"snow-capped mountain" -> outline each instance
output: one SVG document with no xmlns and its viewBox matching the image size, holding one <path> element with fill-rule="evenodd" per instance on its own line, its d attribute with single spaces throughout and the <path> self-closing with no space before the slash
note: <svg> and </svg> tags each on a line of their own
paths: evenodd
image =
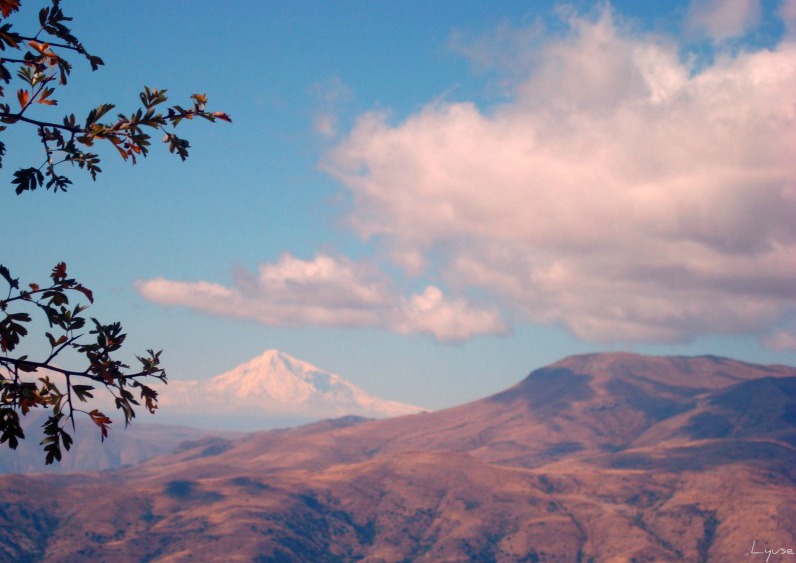
<svg viewBox="0 0 796 563">
<path fill-rule="evenodd" d="M 339 376 L 276 350 L 268 350 L 259 356 L 227 372 L 203 381 L 193 380 L 171 381 L 161 392 L 159 418 L 182 423 L 204 426 L 221 424 L 226 427 L 253 429 L 352 415 L 373 418 L 386 418 L 422 412 L 422 408 L 375 397 Z"/>
</svg>

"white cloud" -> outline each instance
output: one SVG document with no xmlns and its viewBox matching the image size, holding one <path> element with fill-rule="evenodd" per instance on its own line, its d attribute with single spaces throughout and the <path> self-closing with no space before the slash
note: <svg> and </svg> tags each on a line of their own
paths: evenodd
<svg viewBox="0 0 796 563">
<path fill-rule="evenodd" d="M 431 333 L 439 340 L 448 341 L 456 341 L 465 340 L 474 335 L 505 332 L 505 328 L 497 311 L 493 309 L 475 309 L 464 299 L 447 300 L 440 289 L 433 286 L 427 286 L 422 294 L 415 294 L 408 298 L 402 298 L 398 311 L 393 316 L 392 329 L 401 333 Z"/>
<path fill-rule="evenodd" d="M 692 29 L 702 31 L 715 40 L 721 40 L 740 36 L 753 29 L 759 24 L 761 16 L 761 0 L 693 0 L 689 8 L 687 23 Z"/>
<path fill-rule="evenodd" d="M 774 49 L 718 54 L 711 66 L 696 70 L 682 61 L 674 39 L 622 31 L 607 10 L 590 20 L 567 14 L 570 32 L 544 42 L 538 23 L 529 31 L 502 28 L 494 39 L 510 47 L 507 59 L 518 64 L 508 102 L 485 110 L 473 103 L 436 101 L 396 123 L 386 111 L 361 114 L 352 130 L 329 151 L 322 165 L 351 194 L 350 228 L 411 277 L 444 280 L 448 296 L 432 284 L 416 295 L 401 295 L 378 266 L 322 255 L 307 261 L 287 254 L 254 272 L 239 272 L 231 287 L 200 281 L 147 280 L 136 285 L 145 298 L 166 305 L 191 307 L 212 314 L 254 319 L 267 325 L 378 327 L 402 333 L 428 333 L 440 340 L 461 340 L 477 334 L 506 332 L 508 323 L 559 324 L 585 340 L 675 342 L 706 334 L 769 333 L 768 346 L 788 347 L 792 334 L 782 331 L 796 303 L 796 56 L 796 43 L 787 38 Z M 720 40 L 749 31 L 759 21 L 759 1 L 703 2 L 692 4 L 690 22 Z M 500 66 L 495 47 L 487 42 L 457 48 L 478 62 Z M 779 14 L 793 23 L 795 0 L 783 0 Z M 335 123 L 319 119 L 318 131 L 336 135 Z M 463 296 L 474 295 L 485 305 L 474 304 Z M 517 80 L 518 67 L 527 74 Z"/>
<path fill-rule="evenodd" d="M 796 166 L 796 44 L 785 42 L 774 49 L 723 56 L 696 75 L 679 59 L 677 45 L 662 38 L 625 35 L 605 12 L 595 21 L 572 20 L 572 34 L 547 45 L 536 57 L 533 73 L 517 86 L 511 102 L 486 112 L 471 103 L 434 103 L 396 124 L 385 113 L 362 114 L 352 132 L 329 153 L 323 167 L 351 190 L 353 206 L 349 224 L 364 239 L 387 245 L 390 256 L 411 275 L 440 274 L 455 291 L 473 289 L 490 295 L 515 314 L 515 322 L 559 323 L 587 340 L 679 341 L 704 333 L 764 332 L 783 320 L 786 307 L 796 305 Z M 723 20 L 700 16 L 713 34 L 728 33 L 755 20 L 756 3 L 729 3 Z"/>
<path fill-rule="evenodd" d="M 372 266 L 354 263 L 344 258 L 337 259 L 326 255 L 319 255 L 307 262 L 285 253 L 277 263 L 261 265 L 257 274 L 239 271 L 231 288 L 208 282 L 181 282 L 160 278 L 136 282 L 136 289 L 148 300 L 168 306 L 184 306 L 215 315 L 252 319 L 267 325 L 283 326 L 375 327 L 405 333 L 427 333 L 442 341 L 462 340 L 477 334 L 505 333 L 506 328 L 495 309 L 474 306 L 462 299 L 447 300 L 438 288 L 429 285 L 423 294 L 404 297 L 394 292 L 386 278 Z"/>
</svg>

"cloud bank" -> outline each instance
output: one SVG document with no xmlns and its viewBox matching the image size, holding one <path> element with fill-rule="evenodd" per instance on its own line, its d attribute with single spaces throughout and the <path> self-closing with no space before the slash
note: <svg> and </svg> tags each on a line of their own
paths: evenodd
<svg viewBox="0 0 796 563">
<path fill-rule="evenodd" d="M 368 112 L 328 154 L 321 165 L 350 193 L 352 205 L 347 224 L 368 244 L 376 245 L 407 277 L 442 279 L 452 298 L 433 285 L 407 298 L 396 294 L 376 268 L 322 255 L 307 263 L 285 255 L 278 263 L 262 265 L 258 276 L 240 277 L 232 288 L 201 282 L 189 283 L 156 279 L 137 285 L 147 299 L 280 325 L 379 326 L 401 332 L 426 332 L 446 341 L 504 331 L 506 323 L 542 323 L 563 326 L 582 339 L 597 342 L 627 341 L 678 342 L 704 334 L 755 333 L 780 348 L 796 342 L 787 329 L 796 312 L 796 45 L 787 37 L 774 49 L 716 53 L 713 64 L 697 71 L 684 62 L 674 39 L 626 31 L 607 9 L 595 18 L 569 17 L 569 32 L 536 46 L 526 74 L 514 85 L 508 102 L 486 110 L 466 101 L 433 103 L 397 123 L 385 112 Z M 759 1 L 720 2 L 696 1 L 690 20 L 718 39 L 746 32 L 759 16 Z M 475 306 L 463 297 L 476 294 L 489 299 L 490 306 Z M 794 2 L 784 2 L 779 12 L 792 15 Z"/>
<path fill-rule="evenodd" d="M 793 314 L 796 299 L 796 45 L 784 41 L 777 49 L 716 56 L 716 63 L 694 75 L 678 55 L 678 45 L 661 37 L 635 37 L 619 30 L 608 10 L 595 20 L 573 19 L 571 34 L 544 47 L 530 76 L 516 86 L 512 100 L 488 113 L 467 102 L 435 104 L 395 125 L 384 112 L 363 115 L 348 138 L 329 155 L 325 165 L 353 194 L 354 209 L 348 220 L 363 239 L 386 243 L 398 263 L 416 275 L 436 266 L 452 287 L 477 287 L 517 313 L 516 322 L 558 323 L 587 341 L 682 341 L 704 333 L 764 332 Z"/>
<path fill-rule="evenodd" d="M 475 334 L 504 333 L 507 329 L 495 308 L 477 307 L 460 298 L 448 300 L 440 289 L 430 285 L 421 293 L 405 297 L 397 293 L 383 274 L 367 264 L 356 264 L 344 258 L 338 259 L 322 254 L 307 262 L 285 253 L 277 263 L 261 265 L 257 274 L 238 271 L 232 288 L 208 282 L 180 282 L 161 278 L 136 282 L 136 289 L 148 300 L 170 306 L 185 306 L 216 315 L 255 320 L 267 325 L 296 327 L 303 326 L 374 327 L 402 333 L 427 333 L 441 341 L 465 340 Z"/>
</svg>

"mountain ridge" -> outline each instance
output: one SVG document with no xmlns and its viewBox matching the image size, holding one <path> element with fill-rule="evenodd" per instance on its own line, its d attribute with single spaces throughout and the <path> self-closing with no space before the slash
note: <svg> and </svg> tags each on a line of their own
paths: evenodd
<svg viewBox="0 0 796 563">
<path fill-rule="evenodd" d="M 200 556 L 208 561 L 236 556 L 248 560 L 309 561 L 599 561 L 732 561 L 750 557 L 750 546 L 796 546 L 796 387 L 796 367 L 754 365 L 718 357 L 677 358 L 611 354 L 571 357 L 539 369 L 502 393 L 445 410 L 379 420 L 350 417 L 294 428 L 254 433 L 238 439 L 197 442 L 134 467 L 98 474 L 63 476 L 45 483 L 38 477 L 0 477 L 6 508 L 0 514 L 0 557 L 17 558 L 31 552 L 15 537 L 31 526 L 47 526 L 46 544 L 37 557 L 43 560 L 127 559 L 167 560 Z M 46 499 L 28 495 L 41 484 L 48 492 Z"/>
</svg>

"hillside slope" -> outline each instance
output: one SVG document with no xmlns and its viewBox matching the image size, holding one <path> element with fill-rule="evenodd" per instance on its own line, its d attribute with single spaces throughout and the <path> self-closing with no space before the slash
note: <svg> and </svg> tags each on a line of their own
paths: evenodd
<svg viewBox="0 0 796 563">
<path fill-rule="evenodd" d="M 259 433 L 234 441 L 217 439 L 186 445 L 182 451 L 118 471 L 51 478 L 3 477 L 4 502 L 0 514 L 0 558 L 81 561 L 89 559 L 171 561 L 198 558 L 209 560 L 322 561 L 733 561 L 748 558 L 754 540 L 758 549 L 796 546 L 796 399 L 796 369 L 782 366 L 757 366 L 720 358 L 662 358 L 617 354 L 572 357 L 535 372 L 519 384 L 492 397 L 444 411 L 376 421 L 350 417 L 287 430 Z"/>
</svg>

